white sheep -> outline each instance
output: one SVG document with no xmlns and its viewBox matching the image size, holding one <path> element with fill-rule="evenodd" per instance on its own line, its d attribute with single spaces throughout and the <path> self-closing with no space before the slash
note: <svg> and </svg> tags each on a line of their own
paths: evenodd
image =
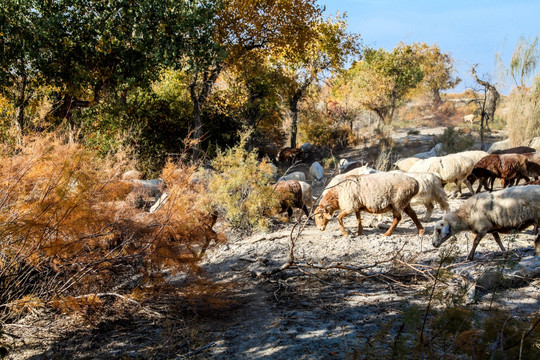
<svg viewBox="0 0 540 360">
<path fill-rule="evenodd" d="M 479 150 L 472 150 L 468 151 L 465 151 L 454 154 L 451 155 L 457 155 L 466 156 L 472 159 L 475 163 L 477 162 L 484 157 L 489 155 L 490 154 L 485 151 Z"/>
<path fill-rule="evenodd" d="M 441 221 L 436 223 L 433 238 L 433 246 L 438 247 L 452 236 L 464 231 L 472 231 L 476 236 L 467 259 L 472 260 L 479 242 L 487 233 L 491 233 L 502 251 L 506 251 L 499 237 L 499 232 L 504 233 L 523 230 L 531 225 L 540 223 L 540 186 L 535 185 L 520 187 L 512 187 L 497 191 L 476 194 L 468 199 L 456 210 L 445 215 Z M 536 255 L 540 254 L 540 234 L 535 239 Z"/>
<path fill-rule="evenodd" d="M 279 182 L 290 180 L 305 181 L 306 181 L 306 177 L 305 173 L 300 171 L 296 171 L 285 175 L 279 178 L 278 181 Z"/>
<path fill-rule="evenodd" d="M 419 185 L 419 191 L 411 200 L 411 206 L 422 205 L 426 208 L 426 213 L 422 220 L 426 222 L 430 220 L 434 207 L 433 203 L 438 203 L 442 211 L 448 212 L 449 206 L 446 193 L 442 185 L 441 179 L 436 174 L 426 173 L 409 172 L 403 174 L 411 177 L 417 181 Z"/>
<path fill-rule="evenodd" d="M 125 172 L 121 175 L 121 179 L 124 180 L 141 180 L 143 179 L 143 175 L 140 171 L 134 170 L 130 170 Z"/>
<path fill-rule="evenodd" d="M 340 173 L 350 164 L 353 162 L 349 162 L 347 159 L 343 158 L 344 159 L 340 159 L 338 163 L 338 169 Z"/>
<path fill-rule="evenodd" d="M 324 182 L 324 171 L 322 166 L 319 162 L 315 161 L 310 167 L 309 172 L 313 179 L 313 183 L 315 184 Z"/>
<path fill-rule="evenodd" d="M 333 178 L 332 179 L 325 188 L 321 195 L 322 198 L 328 191 L 330 189 L 334 187 L 345 179 L 346 176 L 353 175 L 364 175 L 376 172 L 378 172 L 374 169 L 370 168 L 366 165 L 364 165 L 364 166 L 353 169 L 346 173 L 337 175 Z"/>
<path fill-rule="evenodd" d="M 355 213 L 358 221 L 358 235 L 362 235 L 361 210 L 376 214 L 392 211 L 394 217 L 392 225 L 384 235 L 387 236 L 391 235 L 402 217 L 402 211 L 409 215 L 417 227 L 420 235 L 424 234 L 424 230 L 415 213 L 409 204 L 413 196 L 417 194 L 419 186 L 417 181 L 406 175 L 391 173 L 375 173 L 366 175 L 348 175 L 338 184 L 324 195 L 315 212 L 315 221 L 319 229 L 323 231 L 335 212 L 341 210 L 337 217 L 342 235 L 348 236 L 343 224 L 343 217 L 350 214 Z"/>
<path fill-rule="evenodd" d="M 410 157 L 406 158 L 403 158 L 399 160 L 394 163 L 394 166 L 399 170 L 406 172 L 417 162 L 422 159 L 415 157 Z"/>
<path fill-rule="evenodd" d="M 409 170 L 409 172 L 433 173 L 439 176 L 443 185 L 453 182 L 456 184 L 456 188 L 450 196 L 454 196 L 459 192 L 461 195 L 461 183 L 464 182 L 472 194 L 473 192 L 472 187 L 466 177 L 471 173 L 475 163 L 470 157 L 457 154 L 444 155 L 446 156 L 423 159 L 415 163 Z"/>
</svg>

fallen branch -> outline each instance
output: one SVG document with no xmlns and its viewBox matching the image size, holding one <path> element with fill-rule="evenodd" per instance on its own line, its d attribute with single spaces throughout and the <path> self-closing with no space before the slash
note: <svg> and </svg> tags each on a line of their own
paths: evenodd
<svg viewBox="0 0 540 360">
<path fill-rule="evenodd" d="M 177 358 L 178 359 L 186 359 L 203 351 L 207 349 L 216 345 L 216 342 L 213 342 L 200 348 L 185 355 L 183 355 Z"/>
</svg>

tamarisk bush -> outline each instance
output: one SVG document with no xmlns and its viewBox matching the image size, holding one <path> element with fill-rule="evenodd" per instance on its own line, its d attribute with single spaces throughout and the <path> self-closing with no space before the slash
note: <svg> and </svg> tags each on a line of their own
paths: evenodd
<svg viewBox="0 0 540 360">
<path fill-rule="evenodd" d="M 15 155 L 3 151 L 0 155 L 0 320 L 19 314 L 29 307 L 54 305 L 60 308 L 65 301 L 80 302 L 113 291 L 123 297 L 129 297 L 131 293 L 141 294 L 150 289 L 155 292 L 163 282 L 163 273 L 192 272 L 198 270 L 197 263 L 206 249 L 225 238 L 212 229 L 216 219 L 209 205 L 209 197 L 202 185 L 190 182 L 189 177 L 197 168 L 181 165 L 179 170 L 170 162 L 164 169 L 162 176 L 168 185 L 169 199 L 162 208 L 153 214 L 137 209 L 128 201 L 123 201 L 133 188 L 132 183 L 119 180 L 121 165 L 109 159 L 100 159 L 92 152 L 77 144 L 66 144 L 56 137 L 49 137 L 25 141 L 25 146 Z"/>
</svg>

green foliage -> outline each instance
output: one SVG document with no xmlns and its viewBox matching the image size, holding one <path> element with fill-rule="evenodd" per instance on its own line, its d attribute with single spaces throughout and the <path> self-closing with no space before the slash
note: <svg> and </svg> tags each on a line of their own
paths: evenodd
<svg viewBox="0 0 540 360">
<path fill-rule="evenodd" d="M 216 158 L 212 162 L 212 166 L 216 171 L 209 184 L 209 190 L 212 194 L 216 206 L 233 229 L 248 232 L 254 228 L 265 229 L 268 225 L 268 219 L 264 215 L 265 211 L 277 208 L 278 200 L 270 184 L 272 180 L 273 171 L 271 165 L 265 161 L 259 162 L 255 151 L 248 152 L 245 148 L 250 132 L 241 133 L 239 144 L 224 151 L 218 150 Z"/>
<path fill-rule="evenodd" d="M 461 130 L 457 130 L 453 127 L 447 127 L 443 133 L 438 139 L 438 142 L 442 143 L 442 151 L 449 154 L 463 151 L 472 149 L 475 143 L 475 142 L 471 135 L 464 134 Z"/>
</svg>

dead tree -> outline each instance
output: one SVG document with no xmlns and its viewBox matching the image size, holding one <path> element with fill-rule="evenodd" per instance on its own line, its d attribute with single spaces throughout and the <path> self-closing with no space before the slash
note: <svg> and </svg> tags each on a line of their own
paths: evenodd
<svg viewBox="0 0 540 360">
<path fill-rule="evenodd" d="M 476 73 L 476 65 L 474 65 L 471 70 L 473 76 L 477 82 L 479 84 L 484 87 L 484 98 L 479 105 L 481 109 L 480 136 L 480 140 L 483 148 L 484 146 L 484 129 L 489 129 L 489 123 L 494 121 L 494 117 L 499 98 L 500 98 L 499 92 L 497 90 L 493 85 L 486 81 L 479 79 Z"/>
</svg>

